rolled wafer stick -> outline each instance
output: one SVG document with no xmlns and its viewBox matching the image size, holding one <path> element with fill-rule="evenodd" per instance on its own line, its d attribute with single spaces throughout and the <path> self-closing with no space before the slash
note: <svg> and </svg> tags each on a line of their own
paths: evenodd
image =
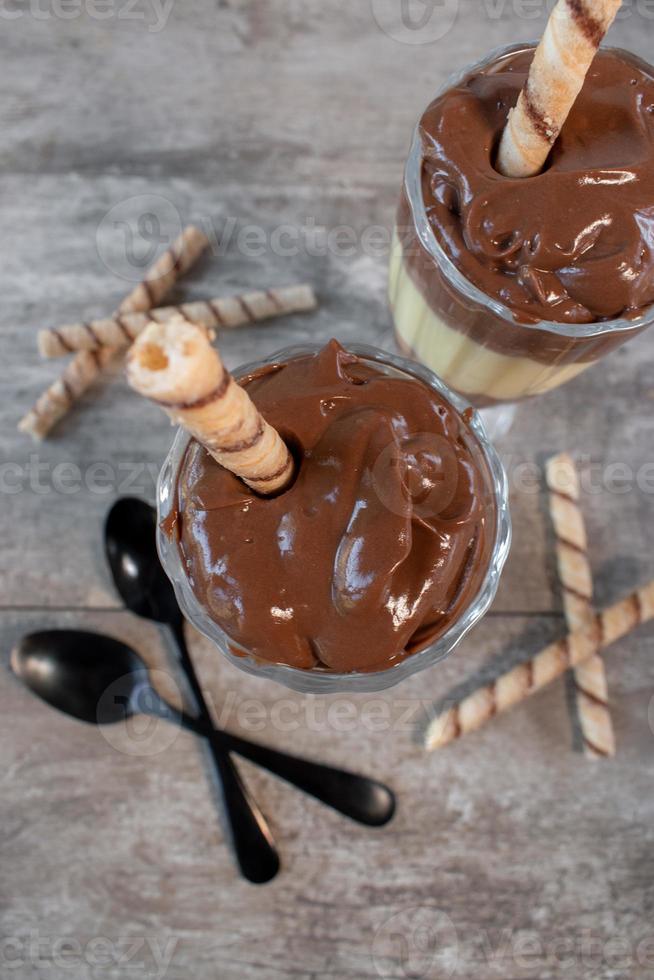
<svg viewBox="0 0 654 980">
<path fill-rule="evenodd" d="M 526 83 L 519 96 L 517 104 L 510 112 L 499 147 L 497 166 L 502 175 L 515 178 L 529 177 L 539 173 L 582 87 L 589 68 L 602 40 L 612 23 L 621 5 L 621 0 L 558 0 L 550 16 L 543 36 L 536 50 Z"/>
<path fill-rule="evenodd" d="M 240 478 L 253 489 L 262 494 L 271 494 L 283 490 L 293 477 L 294 461 L 286 445 L 275 429 L 264 420 L 244 388 L 235 382 L 224 366 L 205 329 L 178 316 L 160 323 L 151 323 L 134 344 L 128 356 L 127 379 L 136 391 L 160 405 L 174 422 L 182 426 L 204 445 L 217 462 Z"/>
<path fill-rule="evenodd" d="M 117 353 L 115 348 L 105 348 L 98 352 L 82 351 L 76 354 L 61 375 L 39 398 L 32 408 L 18 423 L 18 429 L 38 440 L 44 439 L 56 424 L 65 416 Z M 148 270 L 143 280 L 127 295 L 118 308 L 118 313 L 131 313 L 146 310 L 160 302 L 175 283 L 196 261 L 210 242 L 205 234 L 190 224 Z"/>
<path fill-rule="evenodd" d="M 169 248 L 161 255 L 147 271 L 144 277 L 125 298 L 118 308 L 118 313 L 130 313 L 149 310 L 158 306 L 164 297 L 173 287 L 180 277 L 186 273 L 198 259 L 210 243 L 205 233 L 195 226 L 188 225 Z"/>
<path fill-rule="evenodd" d="M 591 623 L 544 648 L 537 656 L 525 663 L 519 664 L 493 681 L 447 709 L 430 722 L 425 735 L 425 746 L 430 751 L 439 748 L 465 734 L 479 728 L 497 714 L 509 709 L 548 684 L 567 670 L 587 661 L 603 649 L 625 636 L 639 625 L 654 618 L 654 581 L 600 613 L 596 613 Z"/>
<path fill-rule="evenodd" d="M 583 515 L 579 505 L 580 487 L 578 472 L 570 455 L 563 453 L 548 460 L 546 467 L 546 479 L 549 492 L 549 504 L 556 540 L 556 554 L 567 626 L 573 630 L 592 624 L 594 614 L 592 603 L 592 576 L 587 550 L 587 539 Z M 604 659 L 598 653 L 573 670 L 577 711 L 582 734 L 585 756 L 595 759 L 615 755 L 615 737 L 608 702 L 608 687 Z"/>
<path fill-rule="evenodd" d="M 227 329 L 287 314 L 315 310 L 317 303 L 312 288 L 306 284 L 288 287 L 247 293 L 239 295 L 152 309 L 148 312 L 120 314 L 110 318 L 63 326 L 59 328 L 41 331 L 38 336 L 40 353 L 46 357 L 56 357 L 78 350 L 96 350 L 106 347 L 128 347 L 152 322 L 163 323 L 181 314 L 186 320 L 207 329 L 220 328 Z"/>
<path fill-rule="evenodd" d="M 43 440 L 55 425 L 69 412 L 72 406 L 88 388 L 107 364 L 112 360 L 116 353 L 115 349 L 107 348 L 102 351 L 83 351 L 76 355 L 61 375 L 39 398 L 32 408 L 18 423 L 18 429 L 30 435 L 36 440 Z"/>
</svg>

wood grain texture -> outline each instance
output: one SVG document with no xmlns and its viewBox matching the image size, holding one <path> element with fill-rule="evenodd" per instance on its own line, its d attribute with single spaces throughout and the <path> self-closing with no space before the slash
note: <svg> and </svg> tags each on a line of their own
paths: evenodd
<svg viewBox="0 0 654 980">
<path fill-rule="evenodd" d="M 0 954 L 19 961 L 0 976 L 83 980 L 127 975 L 114 959 L 129 937 L 173 944 L 167 979 L 360 980 L 385 977 L 619 980 L 654 973 L 653 740 L 648 714 L 654 683 L 650 630 L 627 639 L 630 654 L 608 664 L 619 753 L 598 775 L 571 751 L 562 689 L 556 687 L 448 751 L 426 758 L 418 741 L 428 710 L 496 666 L 538 649 L 564 629 L 541 479 L 546 457 L 566 448 L 580 459 L 598 607 L 605 606 L 652 576 L 654 461 L 652 338 L 645 335 L 561 390 L 525 407 L 501 448 L 511 475 L 516 538 L 494 611 L 446 664 L 375 698 L 304 698 L 240 674 L 194 636 L 192 646 L 218 714 L 230 727 L 272 744 L 363 770 L 391 782 L 401 796 L 397 820 L 379 833 L 358 828 L 248 766 L 242 768 L 281 843 L 285 871 L 273 885 L 257 890 L 236 880 L 204 778 L 202 751 L 187 734 L 150 733 L 151 756 L 144 756 L 138 730 L 103 735 L 48 712 L 0 670 Z M 126 291 L 123 237 L 106 222 L 149 203 L 159 211 L 165 235 L 192 220 L 214 235 L 214 249 L 178 287 L 173 301 L 301 281 L 312 282 L 322 303 L 318 313 L 229 333 L 220 345 L 229 368 L 297 342 L 330 338 L 385 343 L 391 325 L 385 302 L 386 249 L 361 245 L 366 228 L 390 229 L 405 155 L 415 118 L 447 75 L 501 43 L 539 35 L 546 17 L 520 18 L 521 5 L 461 0 L 455 26 L 435 44 L 400 44 L 379 29 L 368 0 L 226 0 L 173 5 L 164 30 L 118 16 L 40 20 L 28 14 L 1 24 L 0 337 L 2 343 L 0 625 L 4 663 L 15 639 L 29 629 L 68 624 L 102 629 L 131 641 L 157 666 L 167 663 L 158 630 L 121 613 L 104 567 L 100 535 L 104 513 L 119 492 L 154 497 L 154 479 L 173 435 L 156 409 L 131 397 L 122 378 L 105 381 L 38 451 L 14 425 L 59 367 L 39 362 L 34 347 L 39 327 L 109 313 Z M 611 40 L 647 57 L 651 23 L 636 6 L 612 31 Z M 101 936 L 111 940 L 114 961 L 91 965 L 73 950 L 62 966 L 57 937 L 87 945 Z M 410 945 L 418 908 L 426 908 L 436 944 L 430 961 Z M 146 942 L 131 958 L 135 976 L 156 975 L 154 954 Z M 247 241 L 251 226 L 264 230 L 261 250 Z M 312 247 L 312 235 L 331 233 L 330 247 Z M 290 252 L 281 230 L 301 229 Z M 354 228 L 354 246 L 338 237 L 341 226 Z M 38 963 L 29 947 L 30 933 L 41 941 Z M 419 958 L 402 962 L 400 940 Z"/>
</svg>

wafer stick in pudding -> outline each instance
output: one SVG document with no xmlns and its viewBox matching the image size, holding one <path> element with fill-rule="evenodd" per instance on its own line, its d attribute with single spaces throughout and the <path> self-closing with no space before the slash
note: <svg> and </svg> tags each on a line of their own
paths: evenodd
<svg viewBox="0 0 654 980">
<path fill-rule="evenodd" d="M 18 429 L 38 440 L 44 439 L 55 425 L 62 420 L 118 352 L 115 348 L 107 348 L 96 352 L 82 351 L 76 354 L 58 379 L 46 389 L 29 412 L 18 422 Z M 188 271 L 209 244 L 209 240 L 201 230 L 192 225 L 187 227 L 173 243 L 148 270 L 143 280 L 127 295 L 118 308 L 118 313 L 130 313 L 147 310 L 157 305 L 183 274 Z"/>
<path fill-rule="evenodd" d="M 294 468 L 293 459 L 286 445 L 275 429 L 265 421 L 245 390 L 231 376 L 224 366 L 218 352 L 211 344 L 206 330 L 179 315 L 162 323 L 151 323 L 134 344 L 128 356 L 127 380 L 137 392 L 159 404 L 173 421 L 186 429 L 202 444 L 219 464 L 232 472 L 258 493 L 266 495 L 281 491 L 290 483 Z"/>
<path fill-rule="evenodd" d="M 447 709 L 430 722 L 425 735 L 425 745 L 428 750 L 437 749 L 465 734 L 479 728 L 497 714 L 510 708 L 544 687 L 571 667 L 580 665 L 603 649 L 625 636 L 638 626 L 654 618 L 654 580 L 647 585 L 601 613 L 596 613 L 590 624 L 549 645 L 534 658 L 516 666 L 493 681 Z"/>
<path fill-rule="evenodd" d="M 163 323 L 181 314 L 187 321 L 208 329 L 220 328 L 227 329 L 293 313 L 312 311 L 317 305 L 313 290 L 308 284 L 288 287 L 182 304 L 178 306 L 160 307 L 147 312 L 120 314 L 110 318 L 63 326 L 59 328 L 41 331 L 38 336 L 40 353 L 45 357 L 57 357 L 78 350 L 97 350 L 107 347 L 119 348 L 129 346 L 152 322 Z"/>
<path fill-rule="evenodd" d="M 549 492 L 549 504 L 556 540 L 557 563 L 561 584 L 564 610 L 568 627 L 573 630 L 589 625 L 594 617 L 592 602 L 593 583 L 587 549 L 587 536 L 580 504 L 580 486 L 578 472 L 571 457 L 564 453 L 549 459 L 546 465 L 546 479 Z M 603 658 L 598 654 L 576 667 L 573 672 L 577 710 L 583 741 L 585 756 L 595 759 L 615 755 L 615 737 L 609 709 L 607 677 Z"/>
<path fill-rule="evenodd" d="M 582 87 L 589 68 L 602 40 L 612 23 L 621 5 L 620 0 L 559 0 L 550 16 L 543 36 L 536 50 L 526 83 L 515 107 L 510 111 L 500 144 L 497 163 L 498 170 L 507 177 L 518 178 L 533 176 L 539 173 Z"/>
</svg>

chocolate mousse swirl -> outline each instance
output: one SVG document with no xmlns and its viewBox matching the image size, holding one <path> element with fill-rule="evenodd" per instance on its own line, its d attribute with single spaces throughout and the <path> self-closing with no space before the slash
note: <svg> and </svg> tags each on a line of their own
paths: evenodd
<svg viewBox="0 0 654 980">
<path fill-rule="evenodd" d="M 494 155 L 509 112 L 526 80 L 534 48 L 522 48 L 471 74 L 432 103 L 420 121 L 424 148 L 423 195 L 428 217 L 438 241 L 463 274 L 483 292 L 505 304 L 525 323 L 541 320 L 582 324 L 621 317 L 632 318 L 654 301 L 654 78 L 651 67 L 626 52 L 600 49 L 542 174 L 517 181 L 502 177 L 494 168 Z"/>
<path fill-rule="evenodd" d="M 300 668 L 342 672 L 382 670 L 398 662 L 445 632 L 477 596 L 485 579 L 494 542 L 497 514 L 490 474 L 478 441 L 463 418 L 431 388 L 415 379 L 357 358 L 332 341 L 321 351 L 266 368 L 245 381 L 248 392 L 265 419 L 280 432 L 296 454 L 297 475 L 292 487 L 275 499 L 258 498 L 195 443 L 191 443 L 179 471 L 175 531 L 190 584 L 202 605 L 235 643 L 235 652 L 245 650 L 260 660 Z"/>
</svg>

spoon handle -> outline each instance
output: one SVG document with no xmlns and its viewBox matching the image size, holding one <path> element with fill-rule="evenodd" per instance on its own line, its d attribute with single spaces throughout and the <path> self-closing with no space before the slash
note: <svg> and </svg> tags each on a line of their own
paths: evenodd
<svg viewBox="0 0 654 980">
<path fill-rule="evenodd" d="M 240 868 L 245 878 L 252 883 L 263 884 L 274 878 L 280 869 L 280 859 L 271 832 L 263 815 L 242 781 L 239 774 L 228 753 L 220 749 L 216 752 L 211 745 L 213 757 L 220 780 L 223 801 L 233 847 Z"/>
<path fill-rule="evenodd" d="M 210 742 L 218 744 L 222 749 L 234 752 L 256 764 L 350 818 L 368 826 L 381 826 L 389 822 L 394 815 L 396 803 L 395 796 L 390 788 L 379 782 L 366 777 L 272 749 L 205 724 L 203 720 L 194 719 L 167 706 L 168 717 L 186 729 L 205 736 Z"/>
<path fill-rule="evenodd" d="M 280 859 L 270 830 L 263 815 L 254 800 L 246 789 L 226 748 L 216 740 L 207 739 L 217 775 L 230 838 L 237 861 L 244 877 L 252 883 L 264 883 L 275 877 L 280 867 Z M 181 616 L 179 623 L 171 623 L 170 628 L 178 647 L 181 665 L 186 677 L 204 729 L 214 727 L 185 641 Z M 171 709 L 165 705 L 166 715 L 170 717 Z"/>
<path fill-rule="evenodd" d="M 216 730 L 209 737 L 233 751 L 264 768 L 341 813 L 358 822 L 370 826 L 382 826 L 390 821 L 395 811 L 395 797 L 391 789 L 379 782 L 360 775 L 317 763 L 257 744 L 226 732 Z"/>
</svg>

